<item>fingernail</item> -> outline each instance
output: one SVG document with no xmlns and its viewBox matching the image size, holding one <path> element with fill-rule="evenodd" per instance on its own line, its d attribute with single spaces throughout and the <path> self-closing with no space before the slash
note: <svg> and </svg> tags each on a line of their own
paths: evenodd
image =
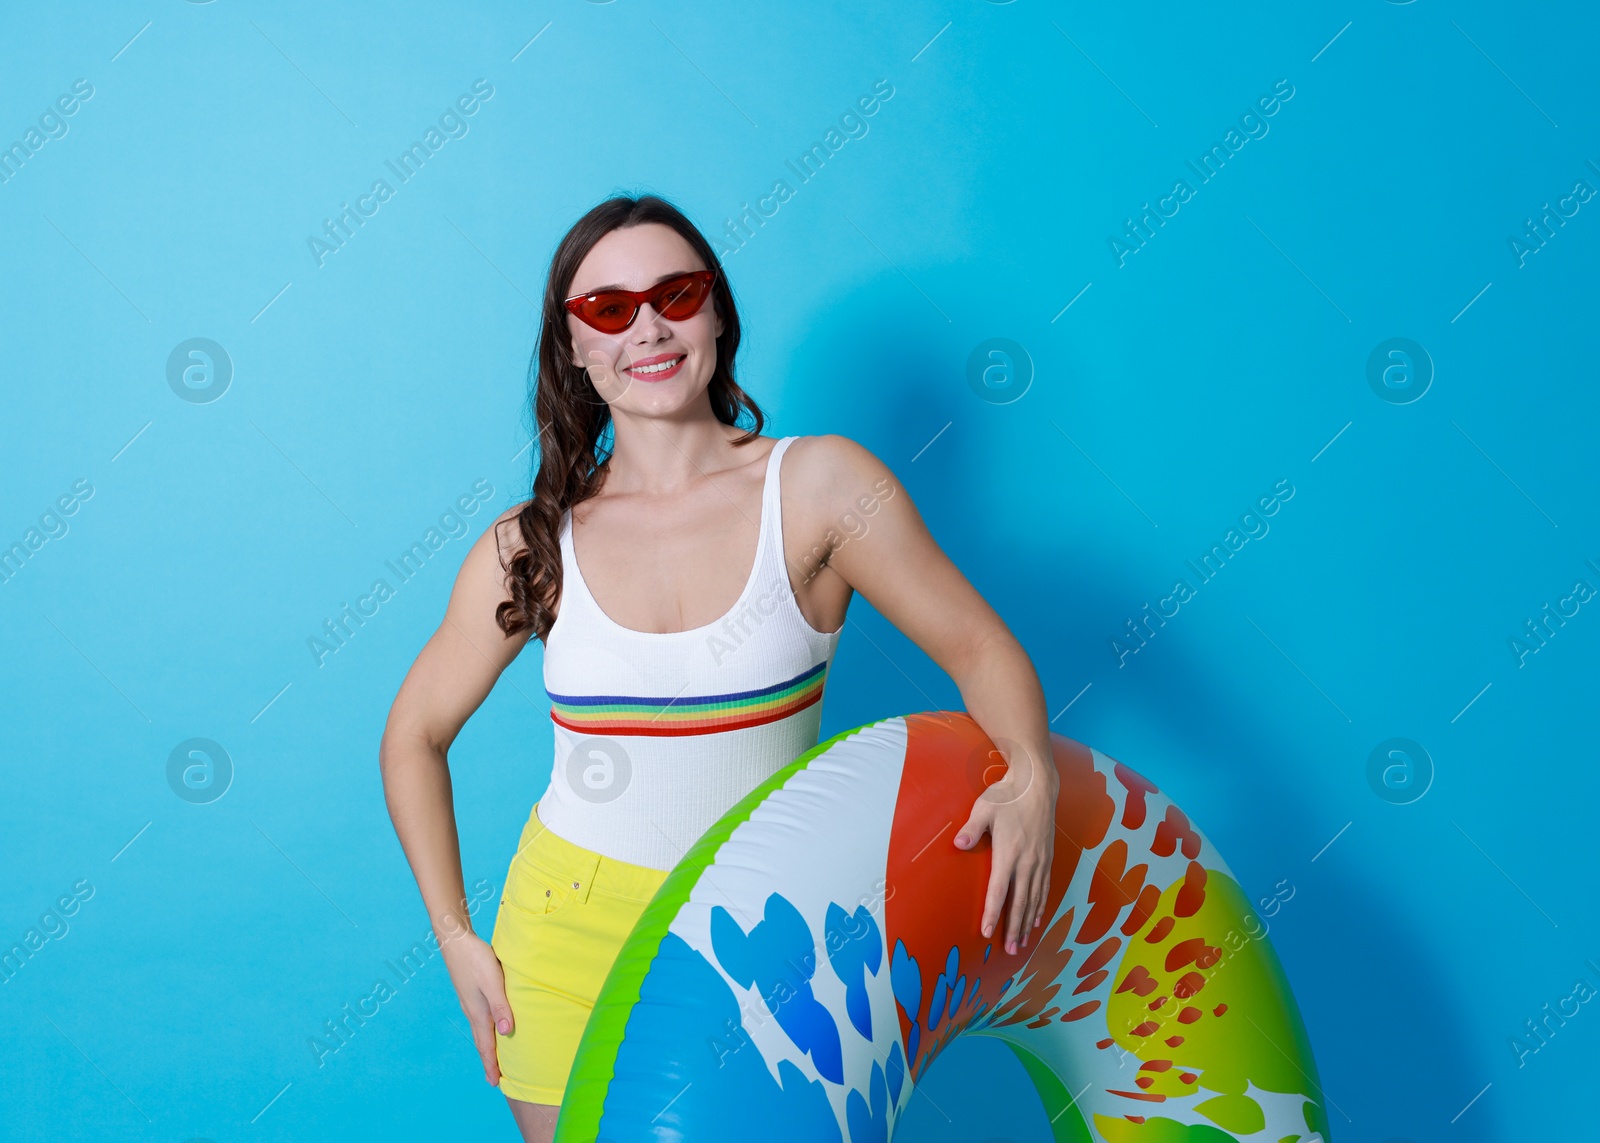
<svg viewBox="0 0 1600 1143">
<path fill-rule="evenodd" d="M 1015 942 L 1011 940 L 1007 945 L 1008 954 L 1015 955 L 1017 951 L 1017 946 Z"/>
<path fill-rule="evenodd" d="M 498 1028 L 500 1033 L 504 1035 L 510 1033 L 510 1023 L 508 1019 L 503 1018 L 499 1021 Z"/>
<path fill-rule="evenodd" d="M 969 840 L 965 834 L 958 834 L 955 839 L 956 845 L 965 846 Z"/>
<path fill-rule="evenodd" d="M 988 937 L 992 935 L 993 925 L 989 924 L 984 926 L 982 930 L 984 936 Z"/>
</svg>

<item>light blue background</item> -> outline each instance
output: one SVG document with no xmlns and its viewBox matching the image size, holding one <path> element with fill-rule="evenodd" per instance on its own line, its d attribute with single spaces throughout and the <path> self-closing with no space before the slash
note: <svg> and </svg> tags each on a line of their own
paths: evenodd
<svg viewBox="0 0 1600 1143">
<path fill-rule="evenodd" d="M 1581 179 L 1600 188 L 1595 16 L 1574 2 L 1528 12 L 1486 3 L 1093 6 L 1037 3 L 278 4 L 7 5 L 0 142 L 14 140 L 81 77 L 95 93 L 0 189 L 0 545 L 16 542 L 79 479 L 94 493 L 0 590 L 4 733 L 0 943 L 10 946 L 81 878 L 94 895 L 0 992 L 0 1137 L 66 1140 L 515 1139 L 501 1096 L 486 1085 L 438 956 L 320 1067 L 307 1042 L 427 932 L 427 920 L 383 804 L 376 751 L 389 702 L 441 611 L 470 539 L 530 484 L 525 376 L 548 255 L 575 218 L 613 190 L 663 193 L 715 235 L 882 78 L 894 96 L 726 262 L 748 334 L 737 373 L 781 434 L 844 433 L 900 475 L 939 541 L 1023 640 L 1043 679 L 1054 727 L 1145 772 L 1192 814 L 1254 894 L 1295 886 L 1271 930 L 1307 1018 L 1339 1140 L 1540 1140 L 1589 1133 L 1600 1006 L 1586 1005 L 1521 1065 L 1510 1040 L 1583 979 L 1600 988 L 1593 822 L 1600 601 L 1588 603 L 1520 666 L 1508 639 L 1581 580 L 1599 586 L 1594 319 L 1600 202 L 1586 204 L 1521 265 L 1507 241 Z M 513 665 L 450 752 L 466 875 L 497 890 L 522 822 L 549 777 L 549 726 L 536 644 Z M 828 686 L 822 733 L 961 700 L 933 663 L 858 598 Z M 954 1124 L 921 1105 L 903 1139 L 1046 1138 L 1020 1079 L 981 1043 L 953 1048 L 935 1077 Z M 417 577 L 319 668 L 306 640 L 481 478 L 494 495 Z M 320 268 L 305 242 L 480 77 L 495 87 L 468 125 Z M 1281 78 L 1295 91 L 1254 139 L 1120 267 L 1107 243 Z M 1120 667 L 1111 640 L 1281 479 L 1296 491 L 1221 573 Z M 197 735 L 221 742 L 237 768 L 225 797 L 204 806 L 179 800 L 165 777 L 172 747 Z M 1391 736 L 1419 741 L 1436 771 L 1420 801 L 1391 805 L 1367 782 L 1368 753 Z M 235 372 L 222 400 L 186 403 L 167 385 L 168 354 L 193 336 L 220 342 Z M 1420 342 L 1437 375 L 1419 401 L 1383 401 L 1366 380 L 1371 350 L 1393 336 Z M 968 386 L 968 354 L 996 336 L 1023 345 L 1035 375 L 1021 400 L 992 404 Z"/>
</svg>

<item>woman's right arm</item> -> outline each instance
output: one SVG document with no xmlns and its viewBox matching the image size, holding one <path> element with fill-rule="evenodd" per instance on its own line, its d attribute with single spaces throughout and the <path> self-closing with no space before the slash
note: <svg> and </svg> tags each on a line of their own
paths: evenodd
<svg viewBox="0 0 1600 1143">
<path fill-rule="evenodd" d="M 467 908 L 447 755 L 450 744 L 531 636 L 527 629 L 508 639 L 495 622 L 495 607 L 508 596 L 501 558 L 522 546 L 514 518 L 521 504 L 502 514 L 471 547 L 458 574 L 442 622 L 412 664 L 391 707 L 379 748 L 380 767 L 388 811 L 413 873 L 482 1058 L 488 1083 L 499 1082 L 493 1027 L 510 1032 L 512 1015 L 506 1002 L 501 971 L 493 950 L 474 933 Z"/>
</svg>

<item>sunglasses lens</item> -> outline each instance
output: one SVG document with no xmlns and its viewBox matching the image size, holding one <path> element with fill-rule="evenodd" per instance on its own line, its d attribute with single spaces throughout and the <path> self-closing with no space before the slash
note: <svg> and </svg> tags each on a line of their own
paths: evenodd
<svg viewBox="0 0 1600 1143">
<path fill-rule="evenodd" d="M 710 286 L 699 279 L 688 276 L 663 283 L 663 291 L 657 295 L 658 309 L 662 316 L 672 320 L 683 320 L 697 313 L 709 295 Z"/>
<path fill-rule="evenodd" d="M 600 331 L 610 333 L 618 332 L 627 327 L 634 315 L 635 308 L 631 300 L 623 294 L 601 293 L 585 300 L 579 308 L 579 315 L 584 321 Z"/>
</svg>

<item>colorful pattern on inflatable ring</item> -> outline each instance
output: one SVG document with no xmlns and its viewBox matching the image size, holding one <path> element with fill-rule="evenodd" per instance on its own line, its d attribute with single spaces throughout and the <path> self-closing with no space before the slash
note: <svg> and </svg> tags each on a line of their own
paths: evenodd
<svg viewBox="0 0 1600 1143">
<path fill-rule="evenodd" d="M 657 1140 L 885 1143 L 932 1060 L 958 1035 L 994 1035 L 1007 1043 L 1034 1084 L 1057 1143 L 1214 1143 L 1237 1138 L 1305 1143 L 1328 1138 L 1327 1116 L 1310 1045 L 1282 969 L 1245 894 L 1202 834 L 1148 780 L 1089 747 L 1052 733 L 1060 790 L 1047 920 L 1013 956 L 1005 954 L 1002 927 L 986 941 L 978 927 L 992 853 L 988 840 L 963 852 L 950 839 L 1000 761 L 982 730 L 963 712 L 930 712 L 887 719 L 836 735 L 775 774 L 712 826 L 671 872 L 627 939 L 603 986 L 577 1051 L 555 1136 L 556 1143 Z"/>
</svg>

